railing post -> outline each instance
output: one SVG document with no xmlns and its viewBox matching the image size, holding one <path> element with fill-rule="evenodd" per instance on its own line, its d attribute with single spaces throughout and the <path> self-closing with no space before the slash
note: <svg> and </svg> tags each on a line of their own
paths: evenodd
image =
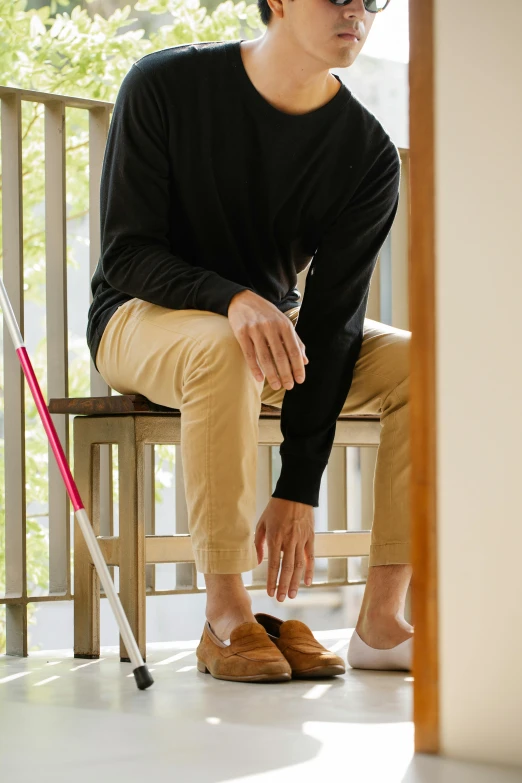
<svg viewBox="0 0 522 783">
<path fill-rule="evenodd" d="M 176 521 L 175 528 L 176 534 L 180 534 L 189 533 L 188 512 L 185 491 L 184 477 L 181 445 L 175 445 L 175 499 Z M 183 589 L 197 587 L 197 572 L 194 563 L 181 563 L 176 566 L 176 587 Z"/>
<path fill-rule="evenodd" d="M 5 555 L 6 597 L 22 597 L 21 604 L 6 604 L 6 651 L 8 655 L 27 656 L 27 614 L 26 543 L 26 501 L 24 376 L 18 357 L 4 328 L 4 404 L 10 415 L 4 417 L 5 471 Z M 1 102 L 2 174 L 4 196 L 2 200 L 3 240 L 3 278 L 6 290 L 22 335 L 24 335 L 22 167 L 21 116 L 21 99 L 19 94 L 3 95 Z"/>
<path fill-rule="evenodd" d="M 65 179 L 65 104 L 59 100 L 51 100 L 45 104 L 45 232 L 46 254 L 46 325 L 47 347 L 47 400 L 53 397 L 62 398 L 68 397 L 68 334 L 67 311 L 67 273 Z M 49 512 L 49 594 L 67 596 L 70 592 L 70 529 L 69 514 L 70 502 L 50 444 L 48 448 Z M 69 461 L 69 424 L 67 415 L 51 415 L 66 457 Z"/>
<path fill-rule="evenodd" d="M 99 260 L 101 247 L 100 226 L 100 184 L 104 153 L 108 132 L 110 117 L 108 108 L 97 107 L 89 109 L 89 270 L 91 279 Z M 111 389 L 98 372 L 91 361 L 90 371 L 91 375 L 90 382 L 92 396 L 107 396 L 111 394 Z M 92 303 L 92 291 L 89 291 L 89 303 Z"/>
<path fill-rule="evenodd" d="M 347 480 L 347 447 L 339 446 L 333 446 L 326 472 L 327 484 L 327 506 L 328 512 L 327 527 L 329 531 L 348 529 Z M 347 558 L 336 558 L 328 561 L 327 567 L 328 581 L 340 581 L 344 582 L 347 578 Z"/>
</svg>

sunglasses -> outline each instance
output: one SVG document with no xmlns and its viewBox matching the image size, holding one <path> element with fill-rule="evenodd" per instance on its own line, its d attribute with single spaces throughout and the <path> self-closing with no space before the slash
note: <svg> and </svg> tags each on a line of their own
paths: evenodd
<svg viewBox="0 0 522 783">
<path fill-rule="evenodd" d="M 378 13 L 383 11 L 389 4 L 390 0 L 364 0 L 364 6 L 366 10 L 371 13 Z M 342 6 L 348 5 L 353 0 L 330 0 L 331 3 L 335 5 Z"/>
</svg>

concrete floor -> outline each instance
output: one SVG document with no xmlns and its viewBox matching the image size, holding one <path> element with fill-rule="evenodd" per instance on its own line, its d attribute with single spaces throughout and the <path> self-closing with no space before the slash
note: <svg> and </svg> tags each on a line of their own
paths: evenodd
<svg viewBox="0 0 522 783">
<path fill-rule="evenodd" d="M 0 655 L 0 779 L 14 783 L 73 781 L 77 783 L 131 783 L 167 779 L 182 783 L 217 783 L 223 781 L 262 783 L 302 783 L 339 780 L 354 783 L 513 783 L 522 781 L 522 771 L 464 764 L 425 756 L 413 757 L 412 682 L 405 672 L 365 672 L 348 669 L 345 676 L 314 682 L 298 681 L 276 684 L 245 684 L 220 681 L 195 669 L 195 641 L 148 644 L 146 662 L 156 682 L 142 693 L 136 687 L 130 663 L 121 664 L 116 647 L 102 647 L 100 660 L 91 662 L 74 659 L 71 650 L 33 652 L 27 659 Z M 352 628 L 314 632 L 317 638 L 344 657 Z"/>
</svg>

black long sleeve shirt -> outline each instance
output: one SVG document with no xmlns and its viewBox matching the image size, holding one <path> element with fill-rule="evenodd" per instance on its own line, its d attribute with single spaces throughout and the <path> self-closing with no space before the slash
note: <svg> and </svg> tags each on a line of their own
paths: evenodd
<svg viewBox="0 0 522 783">
<path fill-rule="evenodd" d="M 350 388 L 361 345 L 370 282 L 378 254 L 392 226 L 398 206 L 401 163 L 397 148 L 376 117 L 342 84 L 328 103 L 310 112 L 296 115 L 278 110 L 257 91 L 244 68 L 238 40 L 184 44 L 147 54 L 131 66 L 117 94 L 106 147 L 101 182 L 101 255 L 91 283 L 93 297 L 88 316 L 87 340 L 93 361 L 106 323 L 121 304 L 134 297 L 172 309 L 203 309 L 226 316 L 233 295 L 248 288 L 284 311 L 301 304 L 296 330 L 305 345 L 309 361 L 304 382 L 285 392 L 281 414 L 281 472 L 273 496 L 318 506 L 320 482 L 332 448 L 337 419 Z M 312 261 L 301 303 L 295 277 Z"/>
</svg>

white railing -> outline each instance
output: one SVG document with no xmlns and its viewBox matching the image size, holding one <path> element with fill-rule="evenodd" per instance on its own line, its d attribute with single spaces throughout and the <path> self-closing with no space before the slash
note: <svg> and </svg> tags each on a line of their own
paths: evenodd
<svg viewBox="0 0 522 783">
<path fill-rule="evenodd" d="M 89 117 L 89 270 L 92 277 L 100 255 L 99 191 L 103 157 L 113 104 L 105 102 L 0 86 L 3 244 L 3 279 L 20 328 L 24 335 L 22 139 L 22 101 L 37 102 L 44 106 L 45 136 L 45 246 L 46 318 L 47 343 L 47 399 L 68 397 L 67 261 L 66 244 L 66 158 L 65 118 L 67 107 L 85 110 Z M 6 592 L 0 603 L 6 605 L 7 654 L 27 655 L 27 604 L 34 602 L 71 600 L 71 513 L 65 488 L 49 446 L 49 594 L 27 596 L 24 392 L 24 377 L 9 338 L 4 339 L 4 410 L 5 484 L 5 538 Z M 350 448 L 335 446 L 325 475 L 316 522 L 318 530 L 370 530 L 373 516 L 373 482 L 376 448 Z M 408 330 L 408 150 L 401 149 L 402 166 L 401 199 L 393 228 L 382 249 L 372 281 L 367 316 Z M 113 464 L 111 444 L 101 444 L 99 468 L 100 536 L 114 536 L 113 501 Z M 316 585 L 340 585 L 364 582 L 366 558 L 349 574 L 347 557 L 331 557 L 323 565 L 317 561 L 316 575 L 324 577 Z M 259 446 L 257 497 L 258 517 L 262 513 L 272 492 L 278 447 Z M 176 446 L 176 534 L 189 532 L 182 476 L 181 450 Z M 176 564 L 176 588 L 168 593 L 198 591 L 195 563 Z M 147 533 L 154 532 L 154 448 L 150 449 L 147 525 Z M 53 414 L 54 423 L 70 465 L 68 416 Z M 97 396 L 114 394 L 90 362 L 90 395 Z M 253 571 L 250 587 L 262 587 L 266 582 L 266 561 Z M 147 589 L 149 594 L 167 593 L 155 589 L 155 565 L 147 565 Z M 360 513 L 348 489 L 359 480 Z M 302 293 L 308 269 L 297 278 Z"/>
</svg>

